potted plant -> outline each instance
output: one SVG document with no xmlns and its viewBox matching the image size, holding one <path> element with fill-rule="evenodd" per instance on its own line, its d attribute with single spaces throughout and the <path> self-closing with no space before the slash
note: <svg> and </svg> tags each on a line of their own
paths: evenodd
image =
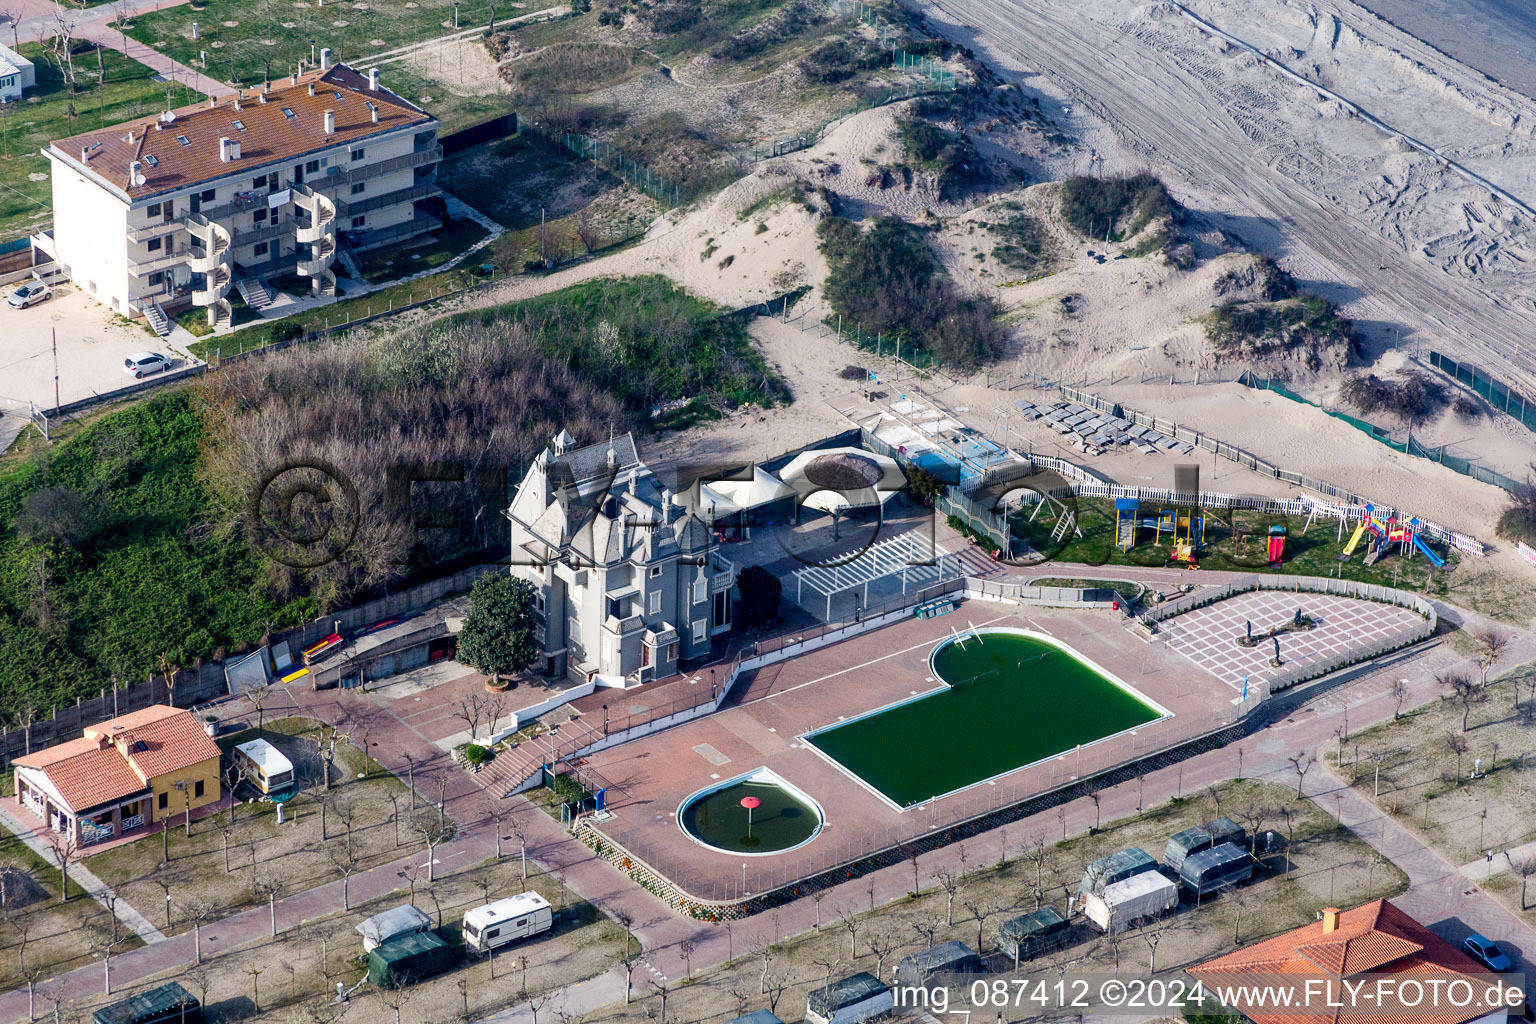
<svg viewBox="0 0 1536 1024">
<path fill-rule="evenodd" d="M 213 714 L 207 714 L 204 720 L 204 727 L 208 736 L 216 738 L 219 730 L 219 721 L 217 716 Z"/>
</svg>

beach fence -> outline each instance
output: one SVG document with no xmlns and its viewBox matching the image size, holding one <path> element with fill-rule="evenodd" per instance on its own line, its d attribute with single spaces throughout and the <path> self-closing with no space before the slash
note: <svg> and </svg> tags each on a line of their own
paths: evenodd
<svg viewBox="0 0 1536 1024">
<path fill-rule="evenodd" d="M 1481 465 L 1476 460 L 1450 454 L 1448 446 L 1428 446 L 1414 439 L 1410 429 L 1401 441 L 1390 431 L 1350 414 L 1311 402 L 1268 377 L 1261 378 L 1249 371 L 1238 377 L 1238 382 L 1255 389 L 1270 391 L 1295 402 L 1313 407 L 1357 429 L 1379 443 L 1412 456 L 1438 463 L 1457 473 L 1513 493 L 1523 486 L 1522 482 Z M 1518 407 L 1524 415 L 1523 399 L 1515 396 Z M 1506 388 L 1502 393 L 1506 401 L 1509 393 Z M 1483 378 L 1486 383 L 1493 383 L 1487 378 Z"/>
<path fill-rule="evenodd" d="M 1536 403 L 1522 395 L 1513 388 L 1482 372 L 1470 363 L 1454 359 L 1430 349 L 1428 354 L 1430 365 L 1471 390 L 1496 410 L 1516 418 L 1528 429 L 1536 433 Z"/>
</svg>

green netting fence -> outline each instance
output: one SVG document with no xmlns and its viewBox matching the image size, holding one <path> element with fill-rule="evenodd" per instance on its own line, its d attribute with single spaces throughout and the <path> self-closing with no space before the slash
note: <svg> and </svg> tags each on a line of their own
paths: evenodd
<svg viewBox="0 0 1536 1024">
<path fill-rule="evenodd" d="M 542 126 L 530 121 L 521 121 L 518 134 L 531 134 L 601 166 L 620 177 L 632 186 L 655 199 L 667 208 L 675 207 L 688 198 L 675 183 L 669 181 L 637 161 L 612 144 L 580 134 Z"/>
<path fill-rule="evenodd" d="M 1440 370 L 1458 382 L 1468 387 L 1485 400 L 1495 409 L 1519 420 L 1526 428 L 1536 432 L 1536 404 L 1526 398 L 1507 385 L 1483 373 L 1467 362 L 1455 360 L 1431 350 L 1429 354 L 1430 365 Z"/>
<path fill-rule="evenodd" d="M 1472 460 L 1451 454 L 1445 446 L 1429 447 L 1415 440 L 1409 430 L 1401 441 L 1392 432 L 1352 415 L 1325 407 L 1306 399 L 1270 378 L 1262 378 L 1246 370 L 1237 381 L 1252 388 L 1270 391 L 1298 403 L 1311 406 L 1358 429 L 1376 441 L 1396 450 L 1441 464 L 1458 473 L 1512 492 L 1523 486 L 1521 482 L 1480 465 Z"/>
<path fill-rule="evenodd" d="M 912 53 L 898 47 L 896 43 L 905 37 L 905 32 L 882 16 L 878 10 L 858 0 L 830 0 L 830 6 L 841 15 L 853 17 L 873 29 L 884 47 L 891 50 L 894 67 L 920 74 L 942 89 L 953 90 L 956 86 L 955 74 L 925 55 Z"/>
</svg>

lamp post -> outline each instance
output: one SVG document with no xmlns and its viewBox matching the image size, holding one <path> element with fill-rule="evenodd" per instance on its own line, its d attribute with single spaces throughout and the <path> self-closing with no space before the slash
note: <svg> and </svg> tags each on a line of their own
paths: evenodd
<svg viewBox="0 0 1536 1024">
<path fill-rule="evenodd" d="M 603 733 L 606 738 L 609 732 L 609 711 L 607 703 L 602 705 L 603 715 Z"/>
</svg>

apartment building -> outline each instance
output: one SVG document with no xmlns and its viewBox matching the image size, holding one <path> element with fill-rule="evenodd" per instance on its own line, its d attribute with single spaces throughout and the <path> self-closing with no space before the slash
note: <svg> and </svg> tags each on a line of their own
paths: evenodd
<svg viewBox="0 0 1536 1024">
<path fill-rule="evenodd" d="M 381 86 L 376 68 L 364 74 L 332 63 L 327 49 L 317 68 L 219 99 L 55 141 L 43 153 L 52 162 L 53 227 L 32 242 L 55 263 L 58 272 L 120 314 L 148 316 L 158 332 L 170 330 L 164 314 L 192 306 L 206 308 L 210 325 L 228 324 L 232 289 L 257 309 L 272 300 L 271 278 L 295 275 L 306 278 L 313 295 L 335 295 L 336 261 L 350 275 L 359 275 L 355 253 L 403 240 L 443 226 L 431 200 L 441 193 L 434 180 L 441 155 L 435 118 Z"/>
<path fill-rule="evenodd" d="M 685 508 L 639 458 L 630 434 L 580 448 L 564 429 L 534 461 L 521 482 L 509 509 L 512 573 L 534 584 L 545 673 L 612 686 L 631 685 L 676 674 L 679 660 L 708 655 L 714 637 L 731 629 L 736 565 L 716 548 L 709 523 Z"/>
</svg>

